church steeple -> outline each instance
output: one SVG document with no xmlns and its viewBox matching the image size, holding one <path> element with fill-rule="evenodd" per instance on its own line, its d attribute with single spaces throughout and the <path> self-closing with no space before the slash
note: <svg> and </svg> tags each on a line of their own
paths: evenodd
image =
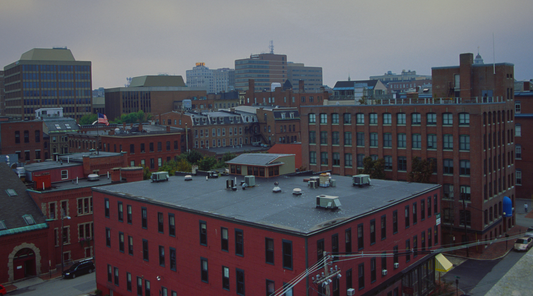
<svg viewBox="0 0 533 296">
<path fill-rule="evenodd" d="M 484 64 L 483 60 L 479 53 L 479 46 L 478 49 L 478 53 L 475 58 L 474 60 L 474 64 Z"/>
</svg>

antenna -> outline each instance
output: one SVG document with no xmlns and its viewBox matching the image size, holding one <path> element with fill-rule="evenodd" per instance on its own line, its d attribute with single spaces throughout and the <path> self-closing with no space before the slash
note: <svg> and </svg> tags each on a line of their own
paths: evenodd
<svg viewBox="0 0 533 296">
<path fill-rule="evenodd" d="M 273 40 L 271 40 L 270 43 L 269 47 L 270 51 L 270 54 L 274 54 L 274 49 Z"/>
</svg>

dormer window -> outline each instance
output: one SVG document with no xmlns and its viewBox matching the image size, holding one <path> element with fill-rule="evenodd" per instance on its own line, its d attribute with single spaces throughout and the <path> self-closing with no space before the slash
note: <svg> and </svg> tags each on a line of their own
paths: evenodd
<svg viewBox="0 0 533 296">
<path fill-rule="evenodd" d="M 289 113 L 291 119 L 294 118 L 294 113 L 292 112 Z"/>
<path fill-rule="evenodd" d="M 28 225 L 35 225 L 36 223 L 32 216 L 33 215 L 27 214 L 25 215 L 22 216 L 22 217 L 25 221 L 27 224 Z"/>
</svg>

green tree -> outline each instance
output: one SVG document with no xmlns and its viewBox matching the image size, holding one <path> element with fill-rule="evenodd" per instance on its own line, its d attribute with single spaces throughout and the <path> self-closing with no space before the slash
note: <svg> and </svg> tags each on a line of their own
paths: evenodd
<svg viewBox="0 0 533 296">
<path fill-rule="evenodd" d="M 203 156 L 199 151 L 195 150 L 190 150 L 187 154 L 187 161 L 191 164 L 197 164 L 201 159 L 202 161 Z"/>
<path fill-rule="evenodd" d="M 130 113 L 128 114 L 121 114 L 121 116 L 113 120 L 112 123 L 120 124 L 123 123 L 140 123 L 145 122 L 153 117 L 152 116 L 151 114 L 145 114 L 144 111 L 140 110 L 139 111 Z"/>
<path fill-rule="evenodd" d="M 86 114 L 81 117 L 79 123 L 81 125 L 90 125 L 97 120 L 97 115 L 95 114 Z"/>
<path fill-rule="evenodd" d="M 150 179 L 152 173 L 150 171 L 148 167 L 143 165 L 142 168 L 143 166 L 143 180 L 147 180 Z"/>
<path fill-rule="evenodd" d="M 385 174 L 384 170 L 385 166 L 385 162 L 383 158 L 378 159 L 374 161 L 370 156 L 368 156 L 363 159 L 363 170 L 359 170 L 360 175 L 361 174 L 368 174 L 373 179 L 385 179 Z"/>
<path fill-rule="evenodd" d="M 161 166 L 159 167 L 158 171 L 167 171 L 171 177 L 172 176 L 175 175 L 175 170 L 176 172 L 178 164 L 175 160 L 171 160 L 171 161 L 166 162 Z"/>
<path fill-rule="evenodd" d="M 408 182 L 429 183 L 430 178 L 433 173 L 435 165 L 433 161 L 426 160 L 422 160 L 418 157 L 415 157 L 412 162 L 412 169 L 408 176 Z"/>
<path fill-rule="evenodd" d="M 217 160 L 213 157 L 204 157 L 199 161 L 198 162 L 198 169 L 204 171 L 208 171 L 210 170 L 217 165 Z"/>
<path fill-rule="evenodd" d="M 177 164 L 176 171 L 185 172 L 192 172 L 192 166 L 185 158 L 181 158 L 183 159 L 178 160 Z"/>
</svg>

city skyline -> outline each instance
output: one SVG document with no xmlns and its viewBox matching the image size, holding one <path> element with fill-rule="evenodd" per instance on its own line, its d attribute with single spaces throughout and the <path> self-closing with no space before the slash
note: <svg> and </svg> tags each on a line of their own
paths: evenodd
<svg viewBox="0 0 533 296">
<path fill-rule="evenodd" d="M 432 66 L 459 65 L 458 55 L 465 52 L 480 53 L 486 63 L 511 63 L 515 65 L 515 80 L 528 80 L 532 78 L 528 70 L 533 67 L 533 58 L 527 53 L 533 44 L 527 33 L 533 22 L 527 13 L 533 9 L 533 2 L 523 1 L 502 2 L 496 1 L 450 1 L 434 3 L 423 1 L 398 2 L 394 1 L 374 1 L 370 3 L 301 1 L 282 2 L 277 0 L 253 3 L 237 0 L 228 2 L 204 1 L 195 2 L 158 0 L 148 7 L 145 2 L 102 1 L 80 2 L 56 0 L 52 1 L 5 1 L 0 4 L 0 23 L 5 29 L 2 34 L 4 45 L 0 55 L 2 67 L 19 60 L 22 54 L 34 48 L 69 47 L 77 61 L 92 61 L 93 89 L 124 86 L 127 77 L 163 74 L 186 76 L 186 70 L 192 69 L 196 62 L 204 62 L 209 69 L 234 68 L 235 60 L 270 51 L 269 44 L 273 40 L 274 52 L 287 55 L 289 61 L 303 63 L 307 66 L 322 67 L 324 84 L 332 87 L 338 80 L 361 80 L 390 71 L 399 73 L 403 70 L 414 70 L 419 74 L 430 75 Z"/>
</svg>

